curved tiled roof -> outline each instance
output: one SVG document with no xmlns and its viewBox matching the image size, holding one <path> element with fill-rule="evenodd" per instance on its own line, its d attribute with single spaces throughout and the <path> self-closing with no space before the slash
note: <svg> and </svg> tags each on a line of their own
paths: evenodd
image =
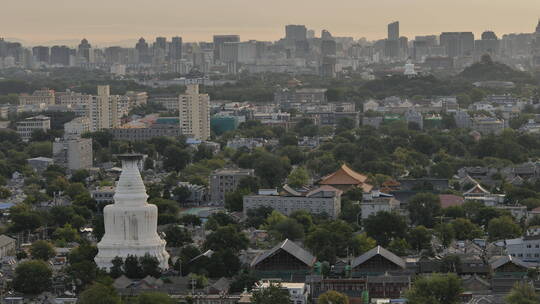
<svg viewBox="0 0 540 304">
<path fill-rule="evenodd" d="M 367 180 L 367 176 L 356 172 L 350 168 L 345 164 L 343 164 L 340 169 L 333 173 L 323 177 L 319 184 L 326 185 L 356 185 L 360 187 L 367 192 L 371 190 L 372 186 L 365 183 Z"/>
</svg>

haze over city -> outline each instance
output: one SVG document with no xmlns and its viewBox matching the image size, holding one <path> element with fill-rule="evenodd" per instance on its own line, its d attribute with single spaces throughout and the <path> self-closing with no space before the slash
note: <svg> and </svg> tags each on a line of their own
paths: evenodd
<svg viewBox="0 0 540 304">
<path fill-rule="evenodd" d="M 410 37 L 448 31 L 471 31 L 478 35 L 485 30 L 493 30 L 499 35 L 516 32 L 530 32 L 537 20 L 540 2 L 535 0 L 461 0 L 449 1 L 415 0 L 406 1 L 392 0 L 288 1 L 284 0 L 266 1 L 241 0 L 223 1 L 208 0 L 194 1 L 157 0 L 153 1 L 129 0 L 108 1 L 104 0 L 82 1 L 49 0 L 37 6 L 35 1 L 14 1 L 8 0 L 0 12 L 0 27 L 2 36 L 20 40 L 29 45 L 63 43 L 73 46 L 84 36 L 98 45 L 130 45 L 141 36 L 148 37 L 181 35 L 185 41 L 209 41 L 214 34 L 239 34 L 243 40 L 276 40 L 283 36 L 283 24 L 304 24 L 318 32 L 324 28 L 339 36 L 364 37 L 370 40 L 383 38 L 385 34 L 385 24 L 399 19 L 402 26 L 402 35 Z"/>
</svg>

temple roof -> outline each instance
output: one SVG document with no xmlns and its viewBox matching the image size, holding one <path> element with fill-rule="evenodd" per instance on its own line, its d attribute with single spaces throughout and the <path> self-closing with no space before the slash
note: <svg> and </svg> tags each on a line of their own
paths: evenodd
<svg viewBox="0 0 540 304">
<path fill-rule="evenodd" d="M 343 164 L 340 169 L 333 173 L 323 177 L 319 184 L 324 185 L 356 185 L 362 188 L 365 192 L 369 192 L 372 188 L 372 186 L 365 183 L 367 180 L 367 176 L 356 172 L 350 168 L 345 164 Z"/>
<path fill-rule="evenodd" d="M 310 267 L 314 265 L 316 259 L 313 255 L 290 240 L 286 239 L 271 249 L 257 256 L 251 263 L 251 267 L 255 266 L 264 260 L 276 254 L 281 250 L 283 250 L 290 254 Z"/>
<path fill-rule="evenodd" d="M 527 268 L 529 268 L 529 264 L 517 258 L 510 256 L 512 255 L 508 255 L 500 258 L 496 260 L 491 263 L 491 268 L 494 270 L 508 263 L 512 263 L 520 267 Z"/>
<path fill-rule="evenodd" d="M 378 246 L 368 251 L 362 255 L 354 259 L 351 266 L 354 268 L 364 263 L 369 260 L 375 256 L 379 255 L 398 266 L 405 269 L 405 261 L 393 253 L 380 246 Z"/>
<path fill-rule="evenodd" d="M 471 189 L 464 193 L 464 195 L 477 194 L 489 194 L 490 192 L 484 188 L 479 184 L 474 185 Z"/>
</svg>

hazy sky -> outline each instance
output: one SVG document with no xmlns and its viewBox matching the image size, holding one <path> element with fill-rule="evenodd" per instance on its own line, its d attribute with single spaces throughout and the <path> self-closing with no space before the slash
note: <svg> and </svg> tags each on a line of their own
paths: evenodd
<svg viewBox="0 0 540 304">
<path fill-rule="evenodd" d="M 326 29 L 336 36 L 366 37 L 370 39 L 384 38 L 386 34 L 386 24 L 399 19 L 401 26 L 401 34 L 411 38 L 415 35 L 437 34 L 443 31 L 472 31 L 478 34 L 487 29 L 493 30 L 500 36 L 505 33 L 520 32 L 532 32 L 540 16 L 540 0 L 250 0 L 29 0 L 1 0 L 0 17 L 0 37 L 18 38 L 32 44 L 63 40 L 78 40 L 84 36 L 96 45 L 135 39 L 142 36 L 150 40 L 159 35 L 170 37 L 178 34 L 186 41 L 210 41 L 213 34 L 240 34 L 242 39 L 274 40 L 284 37 L 284 24 L 304 24 L 311 29 L 315 29 L 318 37 L 321 29 Z"/>
</svg>

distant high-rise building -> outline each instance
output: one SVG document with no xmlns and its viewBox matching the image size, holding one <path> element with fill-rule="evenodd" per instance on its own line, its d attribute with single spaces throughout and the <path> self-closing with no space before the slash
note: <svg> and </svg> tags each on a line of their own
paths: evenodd
<svg viewBox="0 0 540 304">
<path fill-rule="evenodd" d="M 151 56 L 150 56 L 148 43 L 146 42 L 144 38 L 141 37 L 137 43 L 135 47 L 138 58 L 139 63 L 150 63 L 151 61 Z"/>
<path fill-rule="evenodd" d="M 81 42 L 78 47 L 77 54 L 80 58 L 85 58 L 83 59 L 87 62 L 91 62 L 91 45 L 88 41 L 87 39 L 82 39 Z"/>
<path fill-rule="evenodd" d="M 170 46 L 169 55 L 170 61 L 174 61 L 181 60 L 182 58 L 182 37 L 176 37 L 172 38 Z"/>
<path fill-rule="evenodd" d="M 387 39 L 390 40 L 398 40 L 400 36 L 399 23 L 399 21 L 398 21 L 388 24 L 388 34 Z"/>
<path fill-rule="evenodd" d="M 240 42 L 240 36 L 238 35 L 216 35 L 213 37 L 214 49 L 214 61 L 222 61 L 221 53 L 221 49 L 223 45 L 227 42 Z"/>
<path fill-rule="evenodd" d="M 471 32 L 443 32 L 440 36 L 440 45 L 446 48 L 446 55 L 449 57 L 455 57 L 472 56 L 474 49 L 474 34 Z"/>
<path fill-rule="evenodd" d="M 51 49 L 50 63 L 53 65 L 57 65 L 68 66 L 70 65 L 70 51 L 69 47 L 65 46 L 53 46 Z"/>
<path fill-rule="evenodd" d="M 198 84 L 188 84 L 185 93 L 179 96 L 179 108 L 180 126 L 182 133 L 200 140 L 207 140 L 210 136 L 210 98 L 208 94 L 200 94 Z"/>
<path fill-rule="evenodd" d="M 36 61 L 38 62 L 45 63 L 49 63 L 50 61 L 50 51 L 49 47 L 43 46 L 37 46 L 32 48 L 32 54 Z"/>
<path fill-rule="evenodd" d="M 302 41 L 307 39 L 307 29 L 305 25 L 286 25 L 285 30 L 286 34 L 285 39 L 288 41 Z"/>
<path fill-rule="evenodd" d="M 386 41 L 385 42 L 385 56 L 389 58 L 397 58 L 400 56 L 399 29 L 399 23 L 397 20 L 396 22 L 390 23 L 388 26 L 388 36 Z"/>
<path fill-rule="evenodd" d="M 500 45 L 500 41 L 496 35 L 493 31 L 486 31 L 482 33 L 481 40 L 475 40 L 475 56 L 477 59 L 483 55 L 487 54 L 493 57 L 499 54 Z"/>
</svg>

